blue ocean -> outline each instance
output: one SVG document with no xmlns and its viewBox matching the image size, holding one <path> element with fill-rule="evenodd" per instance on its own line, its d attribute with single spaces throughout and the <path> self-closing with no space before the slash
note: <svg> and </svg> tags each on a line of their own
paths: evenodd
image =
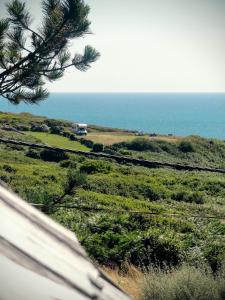
<svg viewBox="0 0 225 300">
<path fill-rule="evenodd" d="M 195 93 L 188 93 L 184 94 L 174 93 L 107 93 L 52 93 L 49 98 L 38 105 L 21 104 L 17 106 L 13 106 L 4 99 L 0 100 L 0 111 L 9 112 L 29 112 L 38 115 L 75 121 L 86 123 L 118 128 L 143 131 L 149 133 L 170 134 L 184 136 L 193 135 L 197 135 L 214 138 L 225 139 L 225 93 L 207 94 Z"/>
</svg>

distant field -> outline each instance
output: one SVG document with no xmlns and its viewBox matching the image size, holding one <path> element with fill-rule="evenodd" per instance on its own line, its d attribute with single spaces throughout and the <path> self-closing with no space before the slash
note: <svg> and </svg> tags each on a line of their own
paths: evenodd
<svg viewBox="0 0 225 300">
<path fill-rule="evenodd" d="M 174 142 L 176 143 L 181 141 L 182 139 L 182 137 L 172 136 L 158 136 L 150 137 L 150 136 L 146 138 L 149 138 L 150 140 L 163 141 L 170 142 Z"/>
<path fill-rule="evenodd" d="M 70 141 L 68 138 L 54 134 L 52 134 L 41 132 L 32 132 L 30 131 L 26 132 L 27 135 L 40 139 L 43 143 L 48 144 L 48 145 L 58 147 L 71 149 L 73 150 L 90 151 L 90 149 L 80 143 L 76 141 Z"/>
<path fill-rule="evenodd" d="M 124 132 L 103 132 L 97 131 L 99 132 L 92 132 L 88 133 L 87 138 L 91 140 L 96 143 L 102 143 L 105 145 L 111 145 L 115 143 L 125 142 L 126 141 L 130 141 L 138 137 L 135 134 L 126 132 L 122 133 Z M 141 136 L 141 137 L 153 140 L 162 140 L 170 142 L 177 142 L 181 139 L 180 138 L 172 136 L 159 136 L 151 137 L 147 135 L 143 135 L 145 136 Z"/>
<path fill-rule="evenodd" d="M 91 132 L 87 134 L 87 139 L 89 139 L 96 143 L 102 143 L 106 145 L 112 145 L 112 144 L 121 142 L 125 141 L 129 141 L 135 138 L 136 136 L 132 134 L 117 132 Z"/>
</svg>

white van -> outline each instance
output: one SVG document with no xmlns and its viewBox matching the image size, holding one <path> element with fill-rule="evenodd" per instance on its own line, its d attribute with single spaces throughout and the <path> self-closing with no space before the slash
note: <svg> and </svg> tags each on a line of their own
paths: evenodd
<svg viewBox="0 0 225 300">
<path fill-rule="evenodd" d="M 81 135 L 87 135 L 87 124 L 76 123 L 74 124 L 73 125 L 73 129 L 76 134 Z"/>
</svg>

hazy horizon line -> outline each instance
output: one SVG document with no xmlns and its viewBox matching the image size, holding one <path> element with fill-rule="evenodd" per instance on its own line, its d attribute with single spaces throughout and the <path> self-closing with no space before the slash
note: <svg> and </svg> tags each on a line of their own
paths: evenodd
<svg viewBox="0 0 225 300">
<path fill-rule="evenodd" d="M 166 91 L 161 92 L 163 91 L 76 91 L 68 92 L 66 91 L 52 92 L 51 91 L 48 93 L 53 94 L 60 94 L 64 93 L 71 94 L 110 94 L 225 94 L 225 91 L 213 91 L 209 92 L 205 91 Z"/>
</svg>

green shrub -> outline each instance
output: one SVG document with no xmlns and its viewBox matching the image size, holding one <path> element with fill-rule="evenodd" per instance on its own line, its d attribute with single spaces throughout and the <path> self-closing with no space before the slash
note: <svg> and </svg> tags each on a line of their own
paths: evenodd
<svg viewBox="0 0 225 300">
<path fill-rule="evenodd" d="M 93 147 L 92 151 L 95 152 L 103 152 L 104 150 L 104 145 L 100 143 L 95 143 L 93 146 Z"/>
<path fill-rule="evenodd" d="M 53 203 L 55 199 L 57 196 L 53 194 L 50 193 L 45 189 L 39 186 L 40 187 L 38 187 L 31 189 L 26 189 L 24 192 L 23 196 L 27 201 L 31 203 L 40 204 L 40 206 L 36 206 L 45 213 L 48 214 L 53 213 L 54 209 L 53 208 Z"/>
<path fill-rule="evenodd" d="M 2 181 L 6 183 L 9 183 L 11 181 L 11 177 L 7 175 L 0 175 L 0 181 Z"/>
<path fill-rule="evenodd" d="M 118 153 L 117 150 L 112 146 L 105 146 L 104 148 L 104 152 L 111 155 L 121 155 L 119 151 Z"/>
<path fill-rule="evenodd" d="M 143 198 L 147 199 L 151 201 L 155 201 L 159 200 L 164 197 L 164 190 L 162 186 L 153 185 L 146 184 L 128 177 L 132 173 L 132 169 L 127 168 L 123 168 L 124 175 L 116 176 L 111 176 L 107 178 L 106 176 L 93 176 L 88 180 L 87 189 L 94 191 L 96 191 L 107 194 L 118 195 L 138 199 Z M 97 173 L 108 173 L 109 169 L 97 169 L 92 170 L 92 164 L 91 168 L 86 170 L 86 172 Z"/>
<path fill-rule="evenodd" d="M 188 141 L 181 141 L 178 147 L 178 149 L 182 152 L 186 153 L 190 152 L 194 152 L 194 147 L 192 143 Z"/>
<path fill-rule="evenodd" d="M 64 195 L 69 195 L 73 194 L 75 188 L 77 188 L 83 186 L 87 181 L 87 179 L 86 174 L 85 174 L 73 169 L 69 169 L 67 175 L 67 179 L 65 183 L 63 188 L 64 190 Z M 64 198 L 64 196 L 60 198 Z"/>
<path fill-rule="evenodd" d="M 77 141 L 78 139 L 75 134 L 70 134 L 69 137 L 70 140 L 73 141 Z"/>
<path fill-rule="evenodd" d="M 213 271 L 216 271 L 222 267 L 220 266 L 224 266 L 225 267 L 223 264 L 225 261 L 225 246 L 220 244 L 221 243 L 217 241 L 213 241 L 213 242 L 207 244 L 204 250 L 204 255 Z"/>
<path fill-rule="evenodd" d="M 150 231 L 147 235 L 140 240 L 140 244 L 138 248 L 135 245 L 135 248 L 130 250 L 131 254 L 130 262 L 136 265 L 148 266 L 152 264 L 156 265 L 160 265 L 162 268 L 166 263 L 166 265 L 175 266 L 179 264 L 181 260 L 182 256 L 182 252 L 176 244 L 172 239 L 166 237 L 165 235 L 163 236 L 158 232 Z"/>
<path fill-rule="evenodd" d="M 204 202 L 204 197 L 202 193 L 198 192 L 191 193 L 189 192 L 188 192 L 183 191 L 179 192 L 172 194 L 171 198 L 176 201 L 181 201 L 189 203 L 203 204 Z"/>
<path fill-rule="evenodd" d="M 24 150 L 24 147 L 20 145 L 14 144 L 9 144 L 5 146 L 7 147 L 7 148 L 11 150 L 22 151 Z"/>
<path fill-rule="evenodd" d="M 130 156 L 132 155 L 132 152 L 127 150 L 121 149 L 120 152 L 121 155 Z"/>
<path fill-rule="evenodd" d="M 7 164 L 4 164 L 3 166 L 3 170 L 9 173 L 16 173 L 16 169 L 11 166 Z"/>
<path fill-rule="evenodd" d="M 72 168 L 76 169 L 77 165 L 77 163 L 75 161 L 71 160 L 65 160 L 61 162 L 60 163 L 60 167 L 67 168 Z"/>
<path fill-rule="evenodd" d="M 28 157 L 34 158 L 35 159 L 39 159 L 40 157 L 40 151 L 35 150 L 31 148 L 29 148 L 25 155 Z"/>
<path fill-rule="evenodd" d="M 224 195 L 223 194 L 225 190 L 225 183 L 223 182 L 217 181 L 219 182 L 211 181 L 209 182 L 207 182 L 204 187 L 209 194 L 214 196 L 220 194 Z"/>
<path fill-rule="evenodd" d="M 40 132 L 49 132 L 49 128 L 46 124 L 34 123 L 31 125 L 31 131 Z"/>
<path fill-rule="evenodd" d="M 146 187 L 143 193 L 145 198 L 146 198 L 150 200 L 155 201 L 160 200 L 160 194 L 155 190 L 151 187 Z"/>
<path fill-rule="evenodd" d="M 29 131 L 31 129 L 29 125 L 23 124 L 19 124 L 21 123 L 17 124 L 16 123 L 15 127 L 17 130 L 22 131 Z"/>
<path fill-rule="evenodd" d="M 175 155 L 178 153 L 177 146 L 175 143 L 171 143 L 164 141 L 157 141 L 160 148 L 164 151 L 170 154 Z"/>
<path fill-rule="evenodd" d="M 62 133 L 62 137 L 63 136 L 67 138 L 70 138 L 71 134 L 69 131 L 65 131 L 65 129 Z"/>
<path fill-rule="evenodd" d="M 144 138 L 136 138 L 130 142 L 126 143 L 126 147 L 130 150 L 141 151 L 148 151 L 146 150 L 153 152 L 160 152 L 161 150 L 157 143 L 158 142 L 148 140 Z"/>
<path fill-rule="evenodd" d="M 89 148 L 93 148 L 94 142 L 93 141 L 82 138 L 80 139 L 80 143 L 84 145 Z M 102 148 L 101 153 L 103 150 Z M 96 151 L 94 152 L 99 152 L 97 151 Z"/>
<path fill-rule="evenodd" d="M 112 223 L 112 218 L 108 215 L 108 220 L 102 223 L 91 224 L 91 234 L 89 234 L 87 239 L 83 240 L 82 243 L 90 255 L 100 263 L 106 265 L 121 265 L 126 261 L 137 266 L 146 267 L 151 264 L 158 264 L 162 266 L 165 264 L 176 265 L 181 261 L 181 252 L 177 246 L 171 241 L 163 238 L 158 234 L 152 234 L 145 237 L 142 237 L 139 231 L 131 231 L 127 229 L 133 225 L 129 223 L 129 227 L 126 229 L 127 224 L 120 218 L 122 217 L 118 215 L 116 219 Z"/>
<path fill-rule="evenodd" d="M 45 118 L 44 123 L 48 125 L 47 126 L 51 127 L 60 126 L 58 127 L 68 126 L 69 122 L 64 121 L 60 120 L 52 119 L 46 119 Z"/>
<path fill-rule="evenodd" d="M 57 126 L 51 126 L 50 129 L 50 133 L 52 134 L 56 134 L 60 135 L 62 132 L 63 131 L 61 127 Z"/>
<path fill-rule="evenodd" d="M 129 150 L 142 151 L 147 151 L 159 153 L 164 151 L 165 152 L 175 155 L 177 153 L 178 153 L 177 147 L 175 143 L 170 143 L 165 141 L 155 140 L 151 140 L 144 138 L 135 138 L 134 140 L 127 142 L 123 142 L 112 145 L 110 148 L 114 150 L 123 149 L 119 151 L 121 152 L 119 153 L 124 153 L 121 151 L 124 151 L 123 148 L 125 148 Z M 128 156 L 132 153 L 128 152 Z"/>
<path fill-rule="evenodd" d="M 88 174 L 101 173 L 109 173 L 111 170 L 111 166 L 108 162 L 99 160 L 100 161 L 96 160 L 97 161 L 92 160 L 94 161 L 88 161 L 83 164 L 80 168 L 80 171 Z"/>
<path fill-rule="evenodd" d="M 62 151 L 57 151 L 45 149 L 43 149 L 40 153 L 40 157 L 42 160 L 47 161 L 58 162 L 63 160 L 67 160 L 69 159 L 69 155 L 66 153 Z"/>
</svg>

